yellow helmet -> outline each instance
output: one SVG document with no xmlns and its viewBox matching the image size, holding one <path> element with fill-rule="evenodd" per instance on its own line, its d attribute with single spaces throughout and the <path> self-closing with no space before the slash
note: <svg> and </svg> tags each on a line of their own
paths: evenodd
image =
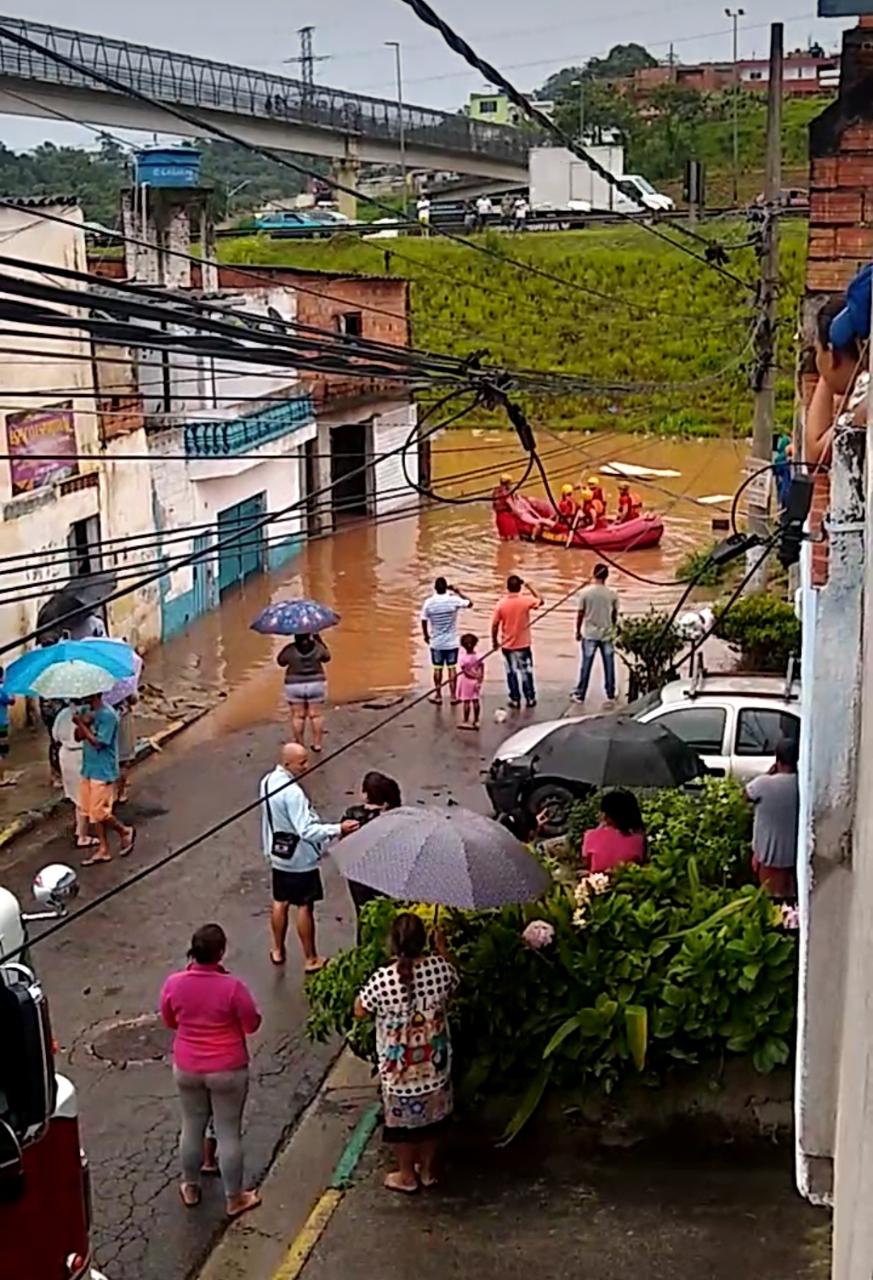
<svg viewBox="0 0 873 1280">
<path fill-rule="evenodd" d="M 572 484 L 565 484 L 562 488 L 561 492 L 563 497 L 564 496 L 572 495 L 574 491 Z"/>
<path fill-rule="evenodd" d="M 513 482 L 513 478 L 509 473 L 505 473 L 500 476 L 500 482 L 504 484 L 510 484 Z"/>
<path fill-rule="evenodd" d="M 593 499 L 593 493 L 591 489 L 587 487 L 583 487 L 581 491 L 581 496 L 584 501 L 589 501 Z"/>
<path fill-rule="evenodd" d="M 626 480 L 618 484 L 619 491 L 624 492 L 629 490 L 630 486 Z"/>
<path fill-rule="evenodd" d="M 599 479 L 595 476 L 589 476 L 587 483 L 589 488 L 594 488 L 599 486 Z"/>
</svg>

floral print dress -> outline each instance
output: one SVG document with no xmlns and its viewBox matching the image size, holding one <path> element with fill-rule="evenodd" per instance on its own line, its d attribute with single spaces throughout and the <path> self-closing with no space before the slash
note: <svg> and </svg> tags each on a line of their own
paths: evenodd
<svg viewBox="0 0 873 1280">
<path fill-rule="evenodd" d="M 452 1113 L 451 1044 L 446 1009 L 448 1002 L 458 983 L 458 974 L 449 962 L 438 956 L 425 956 L 414 963 L 411 985 L 403 985 L 396 964 L 379 969 L 362 989 L 359 998 L 365 1009 L 376 1016 L 378 1069 L 383 1097 L 386 1129 L 421 1129 L 446 1119 Z"/>
</svg>

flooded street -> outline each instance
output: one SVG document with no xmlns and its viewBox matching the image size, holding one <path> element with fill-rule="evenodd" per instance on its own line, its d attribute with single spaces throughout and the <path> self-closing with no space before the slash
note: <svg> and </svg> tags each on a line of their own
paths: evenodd
<svg viewBox="0 0 873 1280">
<path fill-rule="evenodd" d="M 273 660 L 281 642 L 250 631 L 250 620 L 270 601 L 304 594 L 328 603 L 342 615 L 342 623 L 328 636 L 334 657 L 328 674 L 331 703 L 382 697 L 426 687 L 429 677 L 428 655 L 420 637 L 419 608 L 440 573 L 475 602 L 464 624 L 482 638 L 481 649 L 488 649 L 491 611 L 508 573 L 516 572 L 534 584 L 550 605 L 588 578 L 595 558 L 591 552 L 541 544 L 497 542 L 488 501 L 456 506 L 435 504 L 343 530 L 305 545 L 297 559 L 283 572 L 254 579 L 226 597 L 221 607 L 148 656 L 148 679 L 159 686 L 170 673 L 189 669 L 194 680 L 227 693 L 225 705 L 210 719 L 211 731 L 228 731 L 283 714 L 280 676 Z M 552 485 L 558 488 L 614 461 L 679 472 L 680 476 L 633 484 L 648 508 L 665 515 L 666 529 L 660 548 L 615 555 L 630 571 L 664 585 L 637 582 L 629 573 L 613 570 L 609 581 L 620 591 L 625 613 L 671 605 L 679 593 L 671 583 L 677 563 L 691 550 L 712 540 L 712 517 L 726 514 L 729 504 L 701 506 L 690 499 L 733 492 L 740 480 L 745 443 L 727 440 L 668 441 L 617 434 L 555 437 L 542 433 L 538 444 Z M 451 431 L 434 442 L 433 479 L 438 491 L 454 498 L 488 493 L 503 470 L 520 479 L 523 469 L 518 441 L 510 433 Z M 539 682 L 571 683 L 578 652 L 573 635 L 573 596 L 536 624 L 534 639 Z M 487 677 L 496 697 L 502 686 L 502 665 L 491 661 Z M 612 509 L 615 504 L 616 480 L 602 477 Z M 543 495 L 543 485 L 532 480 L 524 492 Z"/>
</svg>

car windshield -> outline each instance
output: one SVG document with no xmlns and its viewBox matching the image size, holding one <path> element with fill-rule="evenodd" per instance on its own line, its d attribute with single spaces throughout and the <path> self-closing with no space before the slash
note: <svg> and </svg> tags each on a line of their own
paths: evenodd
<svg viewBox="0 0 873 1280">
<path fill-rule="evenodd" d="M 657 194 L 654 187 L 643 177 L 639 175 L 635 175 L 632 179 L 629 179 L 638 189 L 648 194 Z"/>
<path fill-rule="evenodd" d="M 627 705 L 627 714 L 634 718 L 638 718 L 647 712 L 660 706 L 662 702 L 661 690 L 654 690 L 642 696 Z"/>
</svg>

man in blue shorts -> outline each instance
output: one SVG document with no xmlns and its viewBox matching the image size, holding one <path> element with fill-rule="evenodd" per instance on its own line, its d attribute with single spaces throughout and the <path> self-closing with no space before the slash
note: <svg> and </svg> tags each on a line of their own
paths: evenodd
<svg viewBox="0 0 873 1280">
<path fill-rule="evenodd" d="M 457 592 L 442 575 L 436 579 L 433 593 L 424 603 L 421 613 L 422 631 L 425 643 L 430 646 L 433 670 L 434 692 L 429 701 L 436 705 L 442 704 L 442 688 L 444 671 L 447 676 L 452 703 L 456 702 L 457 663 L 459 650 L 458 617 L 460 610 L 472 607 L 472 602 Z"/>
</svg>

